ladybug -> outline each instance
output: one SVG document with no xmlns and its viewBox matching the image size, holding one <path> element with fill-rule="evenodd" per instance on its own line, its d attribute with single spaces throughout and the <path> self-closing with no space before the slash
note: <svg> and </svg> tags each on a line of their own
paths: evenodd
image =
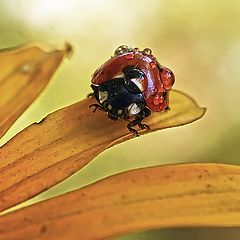
<svg viewBox="0 0 240 240">
<path fill-rule="evenodd" d="M 106 112 L 109 119 L 114 120 L 123 119 L 128 121 L 127 127 L 129 131 L 139 137 L 138 131 L 132 127 L 137 126 L 141 129 L 151 129 L 148 125 L 142 123 L 143 119 L 151 115 L 151 112 L 161 112 L 169 110 L 169 92 L 174 84 L 175 78 L 173 72 L 169 69 L 159 64 L 149 48 L 145 48 L 142 52 L 137 48 L 132 48 L 124 45 L 117 48 L 114 53 L 114 56 L 112 57 L 98 69 L 94 73 L 91 82 L 91 87 L 94 92 L 89 95 L 94 96 L 98 103 L 90 105 L 89 108 L 94 107 L 93 113 L 98 109 Z"/>
</svg>

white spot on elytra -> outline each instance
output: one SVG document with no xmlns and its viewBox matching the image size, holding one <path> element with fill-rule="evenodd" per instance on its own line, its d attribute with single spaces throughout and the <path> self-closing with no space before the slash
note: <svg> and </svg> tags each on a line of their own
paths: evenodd
<svg viewBox="0 0 240 240">
<path fill-rule="evenodd" d="M 109 104 L 107 107 L 109 110 L 112 110 L 112 105 Z"/>
<path fill-rule="evenodd" d="M 145 91 L 144 90 L 142 82 L 142 79 L 134 78 L 130 80 L 132 82 L 138 87 L 141 92 Z"/>
<path fill-rule="evenodd" d="M 108 96 L 108 92 L 107 91 L 101 92 L 103 91 L 99 91 L 99 99 L 100 103 L 103 103 L 106 99 L 107 101 Z"/>
<path fill-rule="evenodd" d="M 123 110 L 122 112 L 122 109 L 118 109 L 117 113 L 120 114 L 122 114 Z"/>
<path fill-rule="evenodd" d="M 129 113 L 129 115 L 133 116 L 134 115 L 138 114 L 141 110 L 139 106 L 135 103 L 131 103 L 133 104 L 129 105 L 128 109 Z"/>
</svg>

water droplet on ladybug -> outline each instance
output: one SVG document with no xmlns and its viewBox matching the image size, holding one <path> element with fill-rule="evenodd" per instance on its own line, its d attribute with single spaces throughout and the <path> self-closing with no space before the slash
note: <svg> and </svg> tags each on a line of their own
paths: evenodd
<svg viewBox="0 0 240 240">
<path fill-rule="evenodd" d="M 150 65 L 152 69 L 157 68 L 157 64 L 156 63 L 152 61 L 151 63 L 150 61 Z"/>
<path fill-rule="evenodd" d="M 156 95 L 153 99 L 153 104 L 155 105 L 159 105 L 160 101 L 159 102 L 159 97 L 157 96 Z"/>
<path fill-rule="evenodd" d="M 160 98 L 160 103 L 163 103 L 164 101 L 164 97 L 162 95 Z"/>
<path fill-rule="evenodd" d="M 151 55 L 152 54 L 152 50 L 148 48 L 145 48 L 143 51 L 143 53 L 147 55 Z"/>
<path fill-rule="evenodd" d="M 155 96 L 154 96 L 153 100 L 153 104 L 156 105 L 158 105 L 164 102 L 164 97 L 162 96 L 157 95 Z"/>
<path fill-rule="evenodd" d="M 142 54 L 142 53 L 137 51 L 136 53 L 135 51 L 134 57 L 137 59 L 141 59 L 143 55 Z"/>
<path fill-rule="evenodd" d="M 164 92 L 164 88 L 163 84 L 160 84 L 157 90 L 160 94 L 161 93 Z"/>
<path fill-rule="evenodd" d="M 161 73 L 161 78 L 165 88 L 168 90 L 170 90 L 173 85 L 175 81 L 175 77 L 173 73 L 170 69 L 166 68 L 165 67 Z"/>
<path fill-rule="evenodd" d="M 115 49 L 114 56 L 117 56 L 131 51 L 132 49 L 132 48 L 126 45 L 121 45 L 123 46 L 119 46 L 116 50 Z"/>
</svg>

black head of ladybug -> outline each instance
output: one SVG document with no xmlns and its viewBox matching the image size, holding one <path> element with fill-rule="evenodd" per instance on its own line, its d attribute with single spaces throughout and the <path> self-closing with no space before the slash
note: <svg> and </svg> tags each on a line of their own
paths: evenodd
<svg viewBox="0 0 240 240">
<path fill-rule="evenodd" d="M 93 84 L 91 86 L 94 91 L 94 95 L 97 100 L 104 111 L 106 111 L 110 119 L 115 120 L 122 118 L 128 119 L 133 116 L 138 114 L 146 108 L 146 102 L 142 93 L 136 83 L 134 83 L 135 80 L 143 77 L 144 75 L 142 71 L 138 69 L 133 66 L 127 66 L 123 71 L 123 76 L 115 78 L 109 81 L 104 82 L 97 86 Z"/>
</svg>

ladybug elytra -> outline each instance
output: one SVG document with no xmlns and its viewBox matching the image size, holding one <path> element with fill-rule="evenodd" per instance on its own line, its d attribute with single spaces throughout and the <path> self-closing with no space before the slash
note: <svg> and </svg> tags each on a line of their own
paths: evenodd
<svg viewBox="0 0 240 240">
<path fill-rule="evenodd" d="M 91 95 L 95 97 L 99 104 L 93 104 L 89 107 L 95 107 L 94 111 L 98 109 L 105 111 L 108 117 L 113 120 L 124 119 L 129 121 L 127 127 L 130 131 L 138 136 L 138 132 L 133 127 L 138 125 L 139 128 L 144 129 L 149 129 L 149 126 L 141 123 L 143 119 L 151 115 L 151 111 L 156 112 L 165 111 L 169 109 L 169 92 L 173 85 L 175 80 L 173 72 L 169 69 L 159 64 L 159 63 L 153 55 L 151 50 L 147 48 L 141 51 L 137 48 L 131 48 L 125 45 L 117 48 L 114 53 L 114 56 L 105 63 L 98 69 L 94 72 L 91 82 L 91 87 L 94 91 Z"/>
</svg>

